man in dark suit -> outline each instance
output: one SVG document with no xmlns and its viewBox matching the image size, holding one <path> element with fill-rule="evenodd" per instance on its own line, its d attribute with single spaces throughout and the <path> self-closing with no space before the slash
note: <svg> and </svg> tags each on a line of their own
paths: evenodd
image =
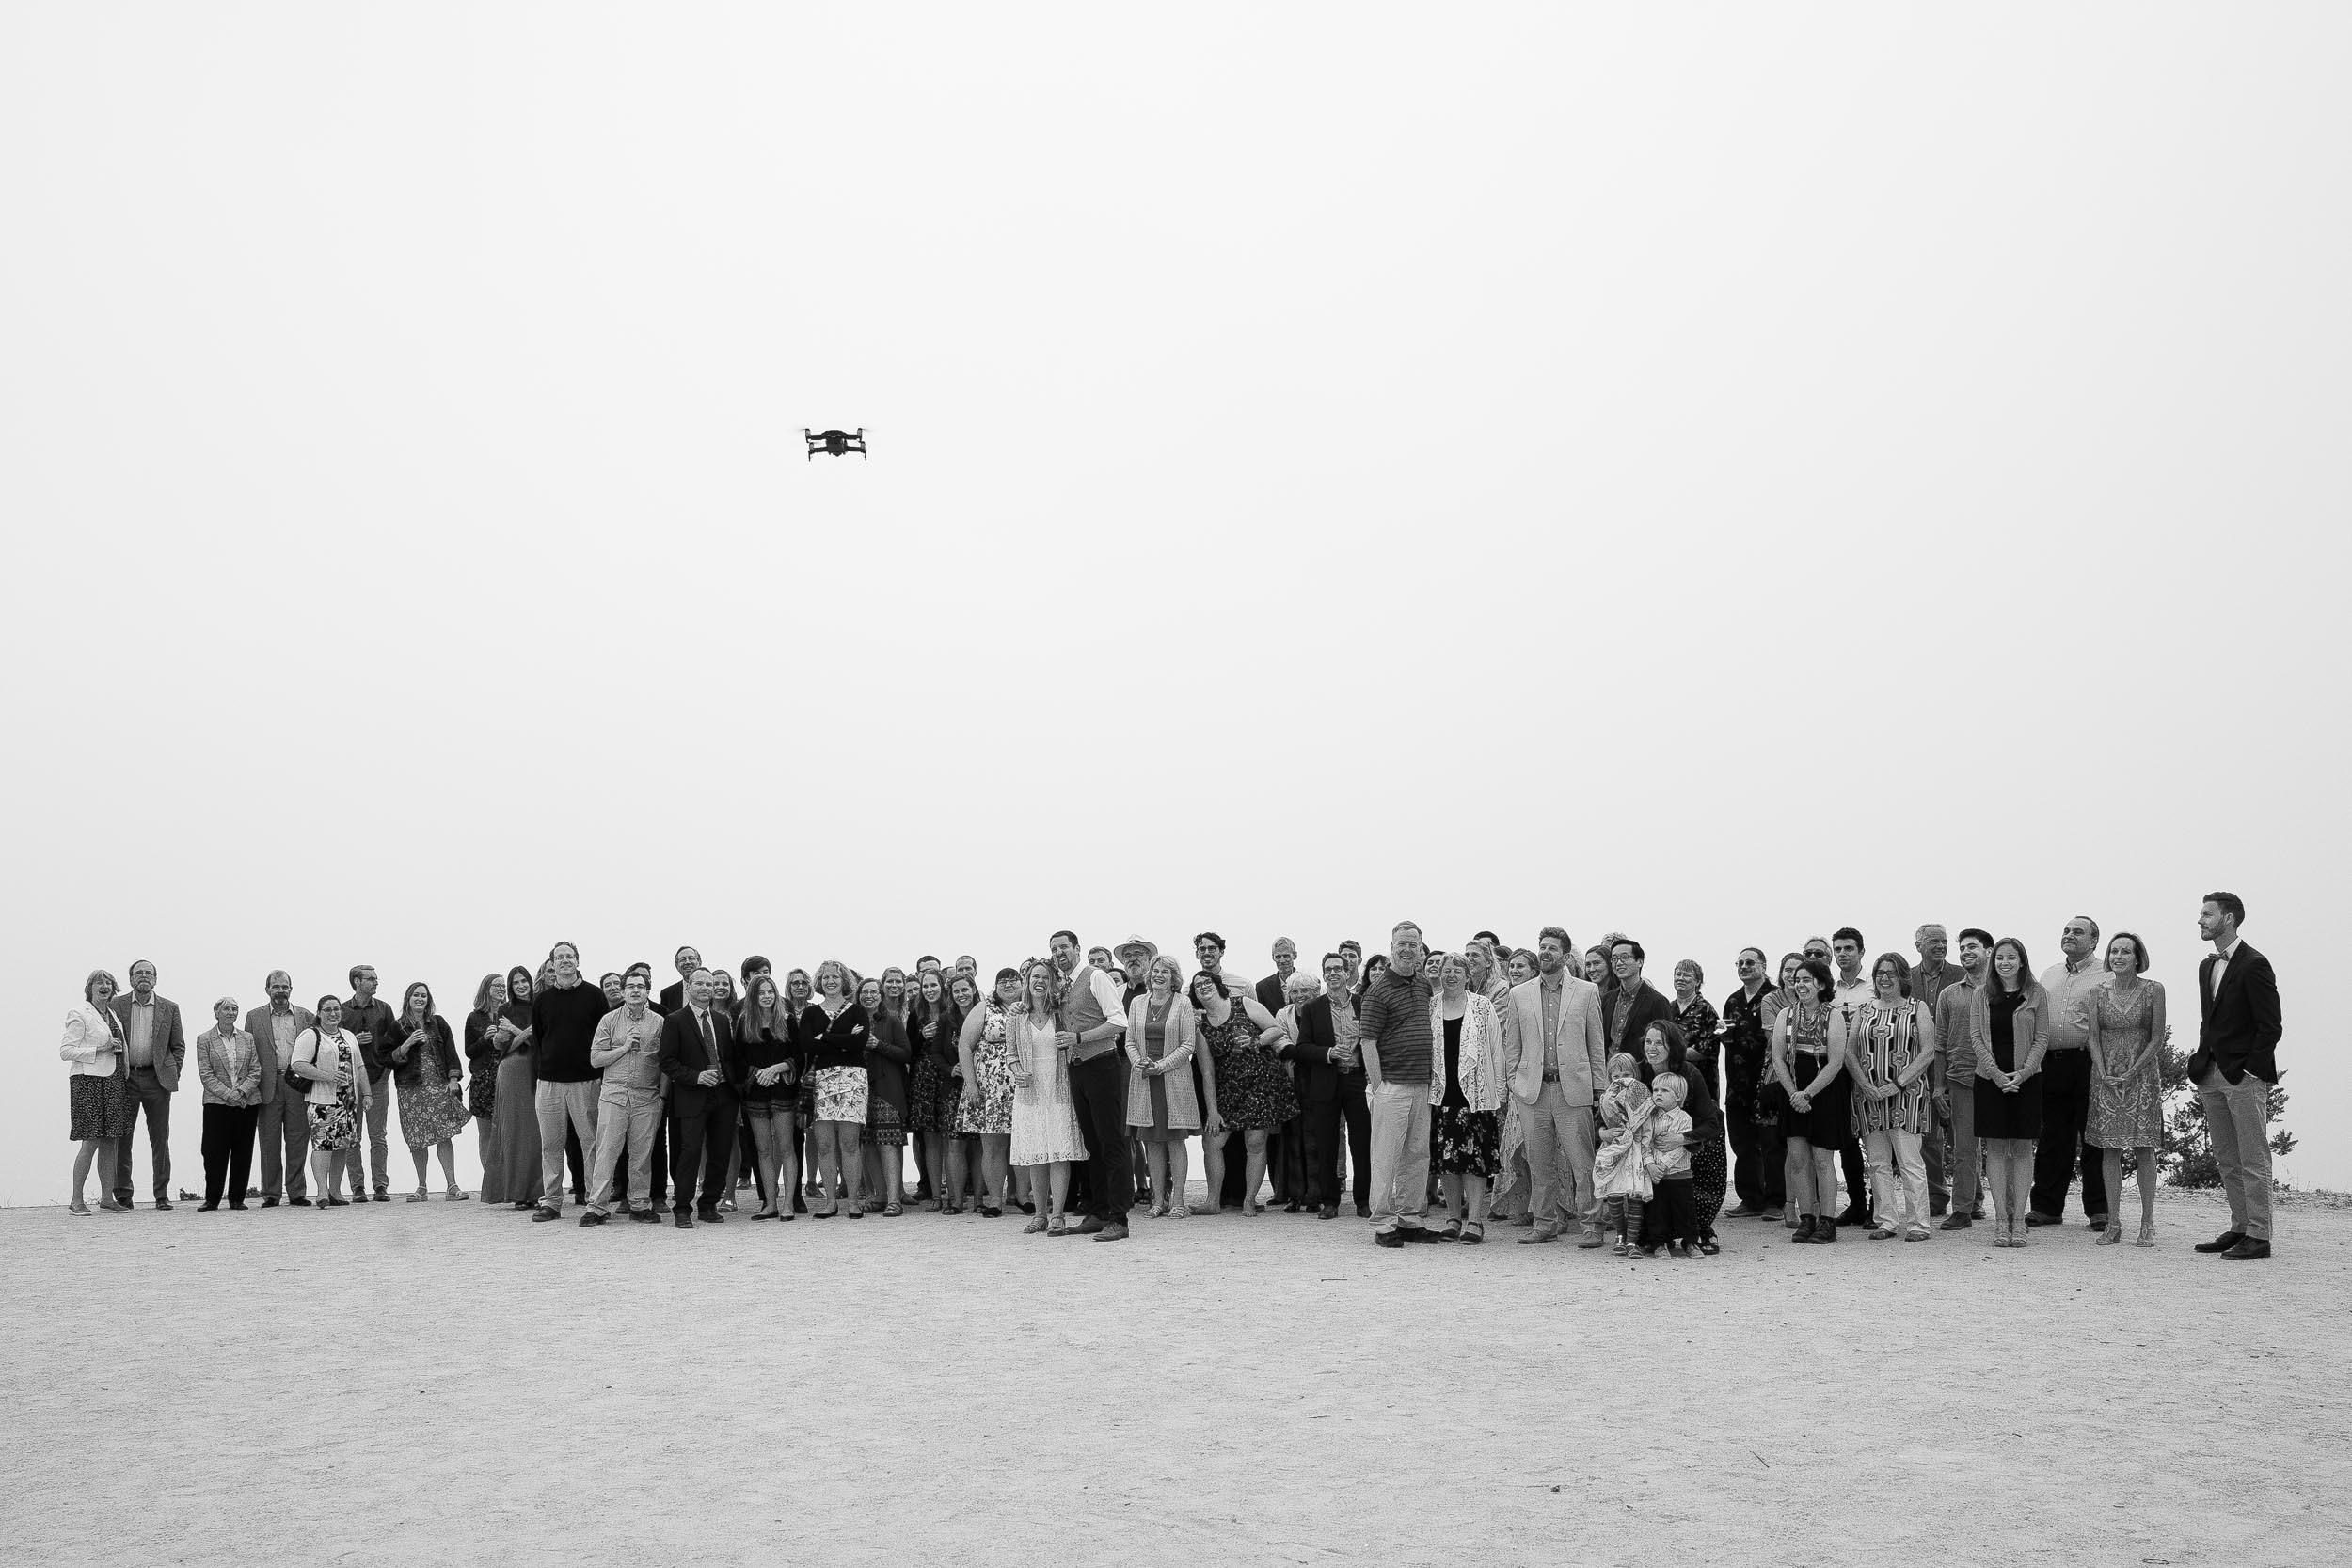
<svg viewBox="0 0 2352 1568">
<path fill-rule="evenodd" d="M 1288 1212 L 1299 1212 L 1311 1198 L 1313 1188 L 1305 1172 L 1302 1154 L 1304 1116 L 1288 1120 L 1268 1138 L 1266 1167 L 1274 1189 L 1272 1202 L 1283 1205 Z M 1297 964 L 1297 946 L 1289 937 L 1277 937 L 1270 950 L 1276 972 L 1259 981 L 1254 988 L 1255 998 L 1269 1014 L 1277 1014 L 1288 1002 L 1288 988 Z M 1294 1087 L 1303 1105 L 1306 1082 L 1294 1064 Z"/>
<path fill-rule="evenodd" d="M 692 1228 L 696 1217 L 707 1224 L 723 1223 L 716 1204 L 725 1193 L 739 1102 L 734 1085 L 741 1068 L 735 1046 L 732 1020 L 713 1006 L 714 982 L 708 970 L 697 967 L 683 982 L 686 1006 L 663 1019 L 660 1068 L 672 1085 L 669 1120 L 674 1225 L 678 1228 Z M 702 1170 L 699 1200 L 694 1193 L 694 1172 Z"/>
<path fill-rule="evenodd" d="M 2271 1255 L 2271 1155 L 2267 1127 L 2272 1092 L 2280 1078 L 2274 1053 L 2282 1033 L 2281 1006 L 2269 959 L 2239 938 L 2246 909 L 2236 895 L 2217 891 L 2205 896 L 2199 916 L 2200 932 L 2216 949 L 2201 965 L 2199 979 L 2201 1020 L 2198 1050 L 2185 1066 L 2189 1082 L 2196 1086 L 2230 1210 L 2229 1229 L 2195 1249 L 2232 1260 L 2265 1259 Z"/>
<path fill-rule="evenodd" d="M 1677 1022 L 1673 1003 L 1642 977 L 1646 956 L 1640 942 L 1619 935 L 1612 940 L 1610 960 L 1616 986 L 1604 999 L 1603 1024 L 1608 1053 L 1623 1053 L 1644 1060 L 1643 1038 L 1650 1023 Z"/>
<path fill-rule="evenodd" d="M 1295 1003 L 1296 1038 L 1279 1048 L 1281 1056 L 1293 1063 L 1302 1112 L 1297 1124 L 1303 1131 L 1301 1172 L 1295 1196 L 1315 1205 L 1319 1219 L 1336 1218 L 1340 1186 L 1341 1063 L 1345 1057 L 1334 1028 L 1333 995 L 1345 1005 L 1345 964 L 1335 953 L 1324 960 L 1326 982 L 1331 992 Z M 1312 990 L 1312 978 L 1297 974 L 1300 991 Z M 1364 1122 L 1368 1158 L 1369 1121 L 1367 1113 Z"/>
<path fill-rule="evenodd" d="M 158 972 L 153 964 L 142 958 L 130 967 L 131 992 L 114 998 L 110 1007 L 122 1025 L 127 1045 L 133 1128 L 142 1112 L 147 1119 L 155 1208 L 168 1212 L 170 1165 L 169 1145 L 170 1098 L 176 1090 L 186 1046 L 178 1005 L 154 993 Z M 133 1202 L 133 1138 L 127 1134 L 117 1140 L 110 1185 L 116 1201 L 127 1210 Z"/>
</svg>

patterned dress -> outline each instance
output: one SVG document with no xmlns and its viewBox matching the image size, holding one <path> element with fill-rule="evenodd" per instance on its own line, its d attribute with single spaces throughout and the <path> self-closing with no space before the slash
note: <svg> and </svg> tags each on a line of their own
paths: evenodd
<svg viewBox="0 0 2352 1568">
<path fill-rule="evenodd" d="M 954 1132 L 963 1134 L 1010 1134 L 1016 1091 L 1013 1051 L 1009 1038 L 1006 1016 L 1000 1004 L 992 996 L 985 1004 L 984 1021 L 972 1053 L 978 1095 L 977 1104 L 960 1100 L 955 1111 Z"/>
<path fill-rule="evenodd" d="M 2160 1053 L 2151 1052 L 2146 1065 L 2125 1079 L 2093 1076 L 2084 1141 L 2098 1148 L 2118 1149 L 2154 1148 L 2162 1147 L 2162 1095 Z M 2144 980 L 2126 990 L 2117 989 L 2111 980 L 2102 981 L 2090 1000 L 2100 1025 L 2102 1054 L 2110 1073 L 2122 1072 L 2147 1048 L 2152 1037 L 2155 998 L 2161 993 L 2157 983 Z"/>
<path fill-rule="evenodd" d="M 342 1066 L 349 1080 L 338 1088 L 332 1103 L 310 1102 L 308 1108 L 313 1149 L 322 1152 L 341 1152 L 354 1148 L 358 1141 L 360 1112 L 358 1101 L 358 1085 L 363 1069 L 358 1059 L 357 1048 L 343 1036 L 333 1042 L 320 1041 L 313 1059 L 321 1066 Z"/>
<path fill-rule="evenodd" d="M 1288 1065 L 1255 1042 L 1258 1031 L 1244 1006 L 1234 1002 L 1223 1025 L 1213 1024 L 1205 1012 L 1196 1015 L 1200 1030 L 1211 1050 L 1215 1071 L 1218 1113 L 1228 1129 L 1271 1131 L 1300 1114 Z"/>
<path fill-rule="evenodd" d="M 426 1148 L 463 1133 L 469 1120 L 462 1072 L 455 1059 L 446 1024 L 437 1017 L 427 1040 L 414 1051 L 415 1069 L 398 1077 L 398 1110 L 404 1140 L 411 1148 Z"/>
<path fill-rule="evenodd" d="M 1846 1038 L 1850 1064 L 1855 1083 L 1888 1087 L 1924 1053 L 1916 1030 L 1922 1010 L 1916 1001 L 1900 1001 L 1890 1006 L 1874 1000 L 1858 1007 Z M 1905 1090 L 1889 1099 L 1878 1099 L 1856 1089 L 1851 1101 L 1851 1125 L 1857 1138 L 1873 1132 L 1900 1131 L 1922 1134 L 1930 1125 L 1928 1109 L 1929 1075 L 1923 1072 Z"/>
<path fill-rule="evenodd" d="M 1028 1087 L 1016 1087 L 1011 1118 L 1010 1164 L 1025 1166 L 1082 1162 L 1089 1157 L 1069 1086 L 1067 1064 L 1055 1043 L 1056 1021 L 1049 1015 L 1034 1022 L 1025 1007 L 1007 1019 L 1008 1037 L 1032 1079 Z"/>
</svg>

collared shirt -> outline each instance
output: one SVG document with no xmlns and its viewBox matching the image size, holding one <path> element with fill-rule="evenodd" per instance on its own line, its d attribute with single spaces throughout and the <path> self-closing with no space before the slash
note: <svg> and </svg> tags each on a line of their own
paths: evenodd
<svg viewBox="0 0 2352 1568">
<path fill-rule="evenodd" d="M 640 1019 L 630 1019 L 626 1005 L 605 1015 L 598 1024 L 591 1044 L 592 1060 L 617 1047 L 621 1053 L 605 1061 L 600 1070 L 604 1086 L 629 1089 L 658 1089 L 663 1085 L 659 1064 L 660 1037 L 664 1019 L 648 1006 Z"/>
<path fill-rule="evenodd" d="M 1945 989 L 1963 980 L 1964 972 L 1957 965 L 1945 959 L 1932 964 L 1922 961 L 1912 972 L 1914 998 L 1921 1002 L 1931 1016 L 1936 1002 Z"/>
<path fill-rule="evenodd" d="M 1559 1075 L 1557 1046 L 1565 987 L 1565 974 L 1541 977 L 1539 988 L 1542 1008 L 1543 1056 L 1542 1074 L 1546 1082 L 1558 1082 Z"/>
<path fill-rule="evenodd" d="M 155 1011 L 151 997 L 144 1002 L 135 997 L 129 1009 L 128 1040 L 128 1060 L 132 1069 L 151 1068 L 153 1064 L 153 1029 Z"/>
<path fill-rule="evenodd" d="M 1974 996 L 1982 982 L 1968 978 L 1963 971 L 1961 982 L 1944 988 L 1932 1010 L 1937 1039 L 1943 1060 L 1946 1081 L 1955 1093 L 1974 1093 L 1971 1085 L 1976 1073 L 1976 1058 L 1969 1017 Z"/>
<path fill-rule="evenodd" d="M 2053 1050 L 2087 1049 L 2089 1041 L 2089 1005 L 2106 974 L 2093 955 L 2086 955 L 2077 970 L 2063 963 L 2053 967 L 2042 976 L 2041 984 L 2051 999 L 2048 1027 L 2048 1049 Z"/>
<path fill-rule="evenodd" d="M 1354 1050 L 1359 1046 L 1361 1030 L 1357 1012 L 1349 996 L 1343 991 L 1328 992 L 1331 1003 L 1330 1015 L 1336 1043 Z"/>
<path fill-rule="evenodd" d="M 275 1052 L 273 1059 L 281 1069 L 291 1058 L 292 1046 L 297 1033 L 297 1022 L 290 1005 L 281 1009 L 273 1005 L 269 1019 Z"/>
<path fill-rule="evenodd" d="M 1378 1051 L 1382 1081 L 1404 1085 L 1425 1085 L 1431 1080 L 1434 1057 L 1430 1006 L 1435 992 L 1424 972 L 1406 977 L 1391 967 L 1366 996 L 1360 1017 L 1360 1036 Z"/>
<path fill-rule="evenodd" d="M 1102 1041 L 1095 1042 L 1097 1055 L 1102 1045 L 1117 1046 L 1127 1017 L 1123 980 L 1115 981 L 1107 974 L 1089 964 L 1083 964 L 1067 977 L 1069 986 L 1088 985 L 1097 1007 L 1103 1011 L 1104 1023 L 1118 1026 L 1118 1032 Z M 1245 995 L 1254 1000 L 1254 992 L 1235 988 L 1229 977 L 1227 983 L 1236 1006 Z"/>
<path fill-rule="evenodd" d="M 1759 987 L 1752 996 L 1744 985 L 1727 996 L 1721 1010 L 1724 1034 L 1726 1102 L 1746 1106 L 1754 1102 L 1764 1069 L 1770 1028 L 1763 1016 L 1764 1003 L 1774 994 L 1770 987 Z"/>
<path fill-rule="evenodd" d="M 2209 977 L 2210 990 L 2209 994 L 2217 997 L 2225 970 L 2244 940 L 2240 937 L 2233 940 L 2226 949 L 2220 949 Z"/>
<path fill-rule="evenodd" d="M 396 1043 L 390 1037 L 396 1025 L 396 1015 L 379 994 L 362 1005 L 356 994 L 343 1005 L 342 1027 L 354 1041 L 364 1032 L 370 1038 L 358 1049 L 371 1082 L 380 1081 L 392 1065 L 384 1056 L 384 1052 Z"/>
</svg>

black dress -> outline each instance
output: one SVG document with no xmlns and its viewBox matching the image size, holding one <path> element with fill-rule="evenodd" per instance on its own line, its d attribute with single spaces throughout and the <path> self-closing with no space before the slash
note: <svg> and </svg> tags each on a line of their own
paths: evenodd
<svg viewBox="0 0 2352 1568">
<path fill-rule="evenodd" d="M 1975 1083 L 1976 1133 L 1979 1138 L 2038 1140 L 2042 1118 L 2042 1076 L 2039 1072 L 2020 1085 L 2014 1093 L 2004 1092 L 1994 1081 L 1979 1076 Z M 2017 1070 L 2014 1020 L 2026 995 L 2023 990 L 2015 991 L 1993 990 L 1988 997 L 1990 1046 L 1994 1063 L 2006 1073 Z"/>
<path fill-rule="evenodd" d="M 1800 1112 L 1792 1108 L 1782 1120 L 1786 1136 L 1803 1140 L 1817 1150 L 1836 1150 L 1850 1135 L 1851 1074 L 1841 1066 L 1836 1075 L 1811 1099 L 1808 1110 Z M 1820 1073 L 1827 1060 L 1827 1010 L 1825 1006 L 1809 1024 L 1802 1018 L 1802 1009 L 1792 1008 L 1783 1016 L 1788 1020 L 1791 1050 L 1791 1076 L 1799 1092 L 1804 1090 Z"/>
<path fill-rule="evenodd" d="M 1444 1089 L 1439 1105 L 1431 1108 L 1433 1164 L 1439 1172 L 1473 1175 L 1492 1180 L 1500 1171 L 1501 1112 L 1471 1110 L 1461 1087 L 1459 1063 L 1464 1019 L 1450 1018 L 1443 1021 Z"/>
</svg>

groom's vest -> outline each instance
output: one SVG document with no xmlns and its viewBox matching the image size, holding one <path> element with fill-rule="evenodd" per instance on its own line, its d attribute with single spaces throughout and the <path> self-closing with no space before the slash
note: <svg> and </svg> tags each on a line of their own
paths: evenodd
<svg viewBox="0 0 2352 1568">
<path fill-rule="evenodd" d="M 1064 999 L 1064 1027 L 1074 1035 L 1083 1034 L 1108 1022 L 1094 993 L 1092 966 L 1086 964 L 1073 973 L 1070 989 Z M 1104 1039 L 1075 1047 L 1071 1054 L 1073 1062 L 1088 1061 L 1118 1050 L 1119 1038 L 1114 1035 Z"/>
</svg>

